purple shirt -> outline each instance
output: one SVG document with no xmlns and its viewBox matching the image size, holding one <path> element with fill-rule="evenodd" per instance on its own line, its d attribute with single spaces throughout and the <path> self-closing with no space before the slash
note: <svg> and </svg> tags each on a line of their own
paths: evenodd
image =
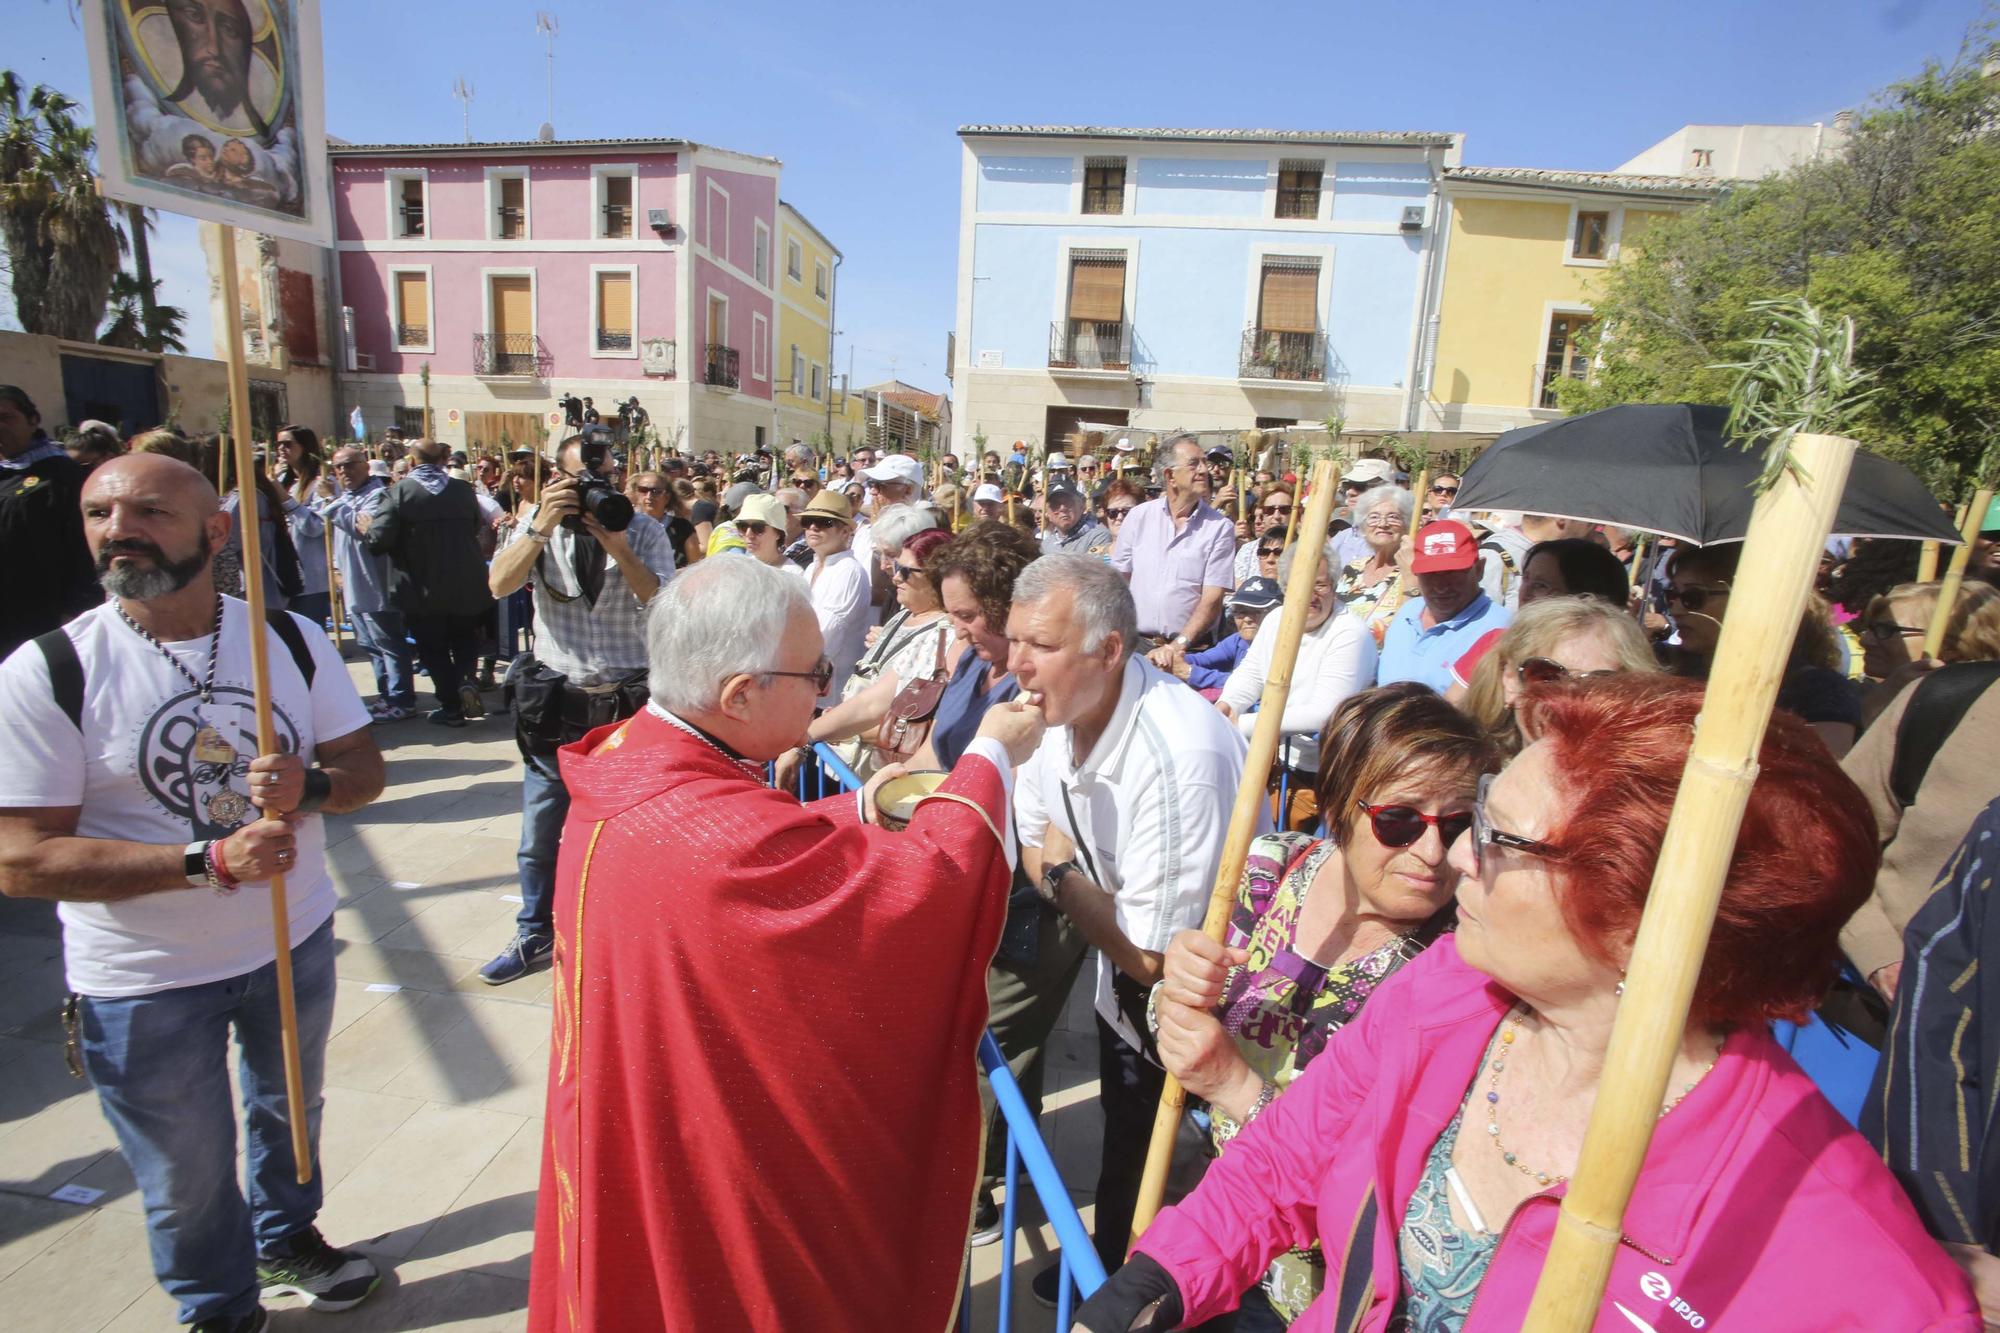
<svg viewBox="0 0 2000 1333">
<path fill-rule="evenodd" d="M 1137 505 L 1126 518 L 1111 558 L 1113 567 L 1128 578 L 1136 606 L 1139 633 L 1150 637 L 1167 638 L 1182 632 L 1205 588 L 1232 589 L 1236 542 L 1233 522 L 1205 502 L 1199 502 L 1178 531 L 1164 497 Z"/>
</svg>

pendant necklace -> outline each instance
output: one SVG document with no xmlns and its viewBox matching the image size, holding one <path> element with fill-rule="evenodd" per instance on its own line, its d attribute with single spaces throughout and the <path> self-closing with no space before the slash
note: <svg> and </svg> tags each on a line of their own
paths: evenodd
<svg viewBox="0 0 2000 1333">
<path fill-rule="evenodd" d="M 205 677 L 199 678 L 154 635 L 131 618 L 119 603 L 113 602 L 114 609 L 123 622 L 155 648 L 195 690 L 203 706 L 213 705 L 214 681 L 219 655 L 219 644 L 223 621 L 223 600 L 219 592 L 216 599 L 215 626 L 210 639 L 208 664 Z M 196 714 L 201 723 L 194 736 L 190 752 L 196 763 L 232 767 L 239 753 L 198 708 Z M 207 801 L 207 814 L 213 823 L 230 826 L 242 823 L 250 808 L 248 800 L 228 787 L 225 780 L 224 788 Z"/>
</svg>

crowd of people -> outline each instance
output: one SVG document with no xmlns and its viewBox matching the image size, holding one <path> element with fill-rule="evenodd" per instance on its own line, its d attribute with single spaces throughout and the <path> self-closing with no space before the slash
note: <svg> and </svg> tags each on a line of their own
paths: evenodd
<svg viewBox="0 0 2000 1333">
<path fill-rule="evenodd" d="M 0 385 L 0 552 L 48 574 L 7 608 L 0 645 L 0 891 L 59 902 L 80 1054 L 146 1197 L 156 1273 L 197 1327 L 258 1329 L 266 1294 L 342 1309 L 374 1289 L 374 1261 L 319 1237 L 317 1187 L 295 1184 L 269 990 L 269 878 L 285 876 L 313 1139 L 331 993 L 331 901 L 319 819 L 363 807 L 383 786 L 379 738 L 420 717 L 452 729 L 508 718 L 523 761 L 516 937 L 479 975 L 499 986 L 550 964 L 558 971 L 531 1326 L 937 1328 L 953 1310 L 963 1249 L 998 1238 L 1004 1128 L 970 1056 L 984 1026 L 1038 1115 L 1051 1034 L 1091 953 L 1102 1123 L 1091 1238 L 1109 1279 L 1077 1316 L 1091 1330 L 1191 1327 L 1451 1330 L 1519 1325 L 1579 1153 L 1635 933 L 1724 617 L 1741 547 L 1681 545 L 1574 519 L 1459 511 L 1457 475 L 1435 471 L 1420 495 L 1389 458 L 1350 463 L 1325 541 L 1298 541 L 1305 489 L 1182 434 L 1154 449 L 918 460 L 907 453 L 625 454 L 587 415 L 549 451 L 462 455 L 431 439 L 330 451 L 303 425 L 278 429 L 258 470 L 217 494 L 217 442 L 83 428 L 65 451 L 21 391 Z M 2000 505 L 1985 515 L 1935 659 L 1921 650 L 1941 594 L 1912 541 L 1832 540 L 1796 639 L 1686 1029 L 1606 1294 L 1636 1327 L 1967 1328 L 2000 1319 L 2000 1194 L 1985 1178 L 2000 1019 L 1974 983 L 2000 816 Z M 1295 576 L 1309 590 L 1271 787 L 1222 943 L 1200 933 Z M 1819 1011 L 1895 1052 L 1852 1126 L 1774 1042 L 1769 1024 Z M 1171 1072 L 1198 1106 L 1200 1184 L 1131 1236 L 1153 1112 Z M 249 698 L 249 641 L 270 641 L 283 754 L 258 756 Z M 236 1188 L 224 1041 L 242 1036 L 250 1199 Z M 252 625 L 240 599 L 250 494 L 270 623 Z M 864 784 L 859 794 L 799 799 L 820 746 Z M 350 623 L 377 696 L 364 704 L 324 630 Z M 944 773 L 892 815 L 896 783 Z M 1062 1275 L 1051 1262 L 1031 1285 L 1053 1307 Z"/>
</svg>

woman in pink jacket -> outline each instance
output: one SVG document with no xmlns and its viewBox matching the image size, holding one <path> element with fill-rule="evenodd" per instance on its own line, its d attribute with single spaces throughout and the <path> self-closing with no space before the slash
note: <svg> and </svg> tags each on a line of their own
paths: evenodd
<svg viewBox="0 0 2000 1333">
<path fill-rule="evenodd" d="M 1191 1325 L 1228 1310 L 1276 1253 L 1318 1239 L 1328 1264 L 1324 1292 L 1293 1327 L 1306 1330 L 1508 1333 L 1521 1327 L 1587 1125 L 1633 939 L 1701 700 L 1699 684 L 1663 677 L 1622 677 L 1540 691 L 1525 704 L 1532 744 L 1481 792 L 1471 832 L 1453 845 L 1461 926 L 1393 978 L 1286 1092 L 1247 1125 L 1193 1194 L 1157 1218 L 1130 1261 L 1078 1313 L 1094 1333 Z M 1804 1014 L 1834 975 L 1839 928 L 1869 892 L 1877 854 L 1866 804 L 1808 727 L 1784 714 L 1774 717 L 1659 1122 L 1624 1220 L 1624 1237 L 1595 1326 L 1602 1333 L 1699 1330 L 1979 1330 L 1981 1321 L 1965 1278 L 1924 1231 L 1892 1176 L 1767 1034 L 1769 1018 Z"/>
</svg>

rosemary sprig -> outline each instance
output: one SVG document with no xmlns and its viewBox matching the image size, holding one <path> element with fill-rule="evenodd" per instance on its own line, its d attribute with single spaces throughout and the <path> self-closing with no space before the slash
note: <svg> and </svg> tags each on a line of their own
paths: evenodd
<svg viewBox="0 0 2000 1333">
<path fill-rule="evenodd" d="M 1770 447 L 1765 467 L 1754 486 L 1761 495 L 1786 474 L 1804 482 L 1806 473 L 1791 452 L 1792 440 L 1800 433 L 1846 435 L 1869 399 L 1880 390 L 1866 388 L 1875 373 L 1854 367 L 1855 325 L 1851 317 L 1827 318 L 1803 296 L 1752 303 L 1751 310 L 1765 313 L 1770 320 L 1763 336 L 1750 340 L 1751 353 L 1745 361 L 1712 367 L 1738 374 L 1730 396 L 1729 436 L 1747 447 L 1763 441 Z"/>
</svg>

